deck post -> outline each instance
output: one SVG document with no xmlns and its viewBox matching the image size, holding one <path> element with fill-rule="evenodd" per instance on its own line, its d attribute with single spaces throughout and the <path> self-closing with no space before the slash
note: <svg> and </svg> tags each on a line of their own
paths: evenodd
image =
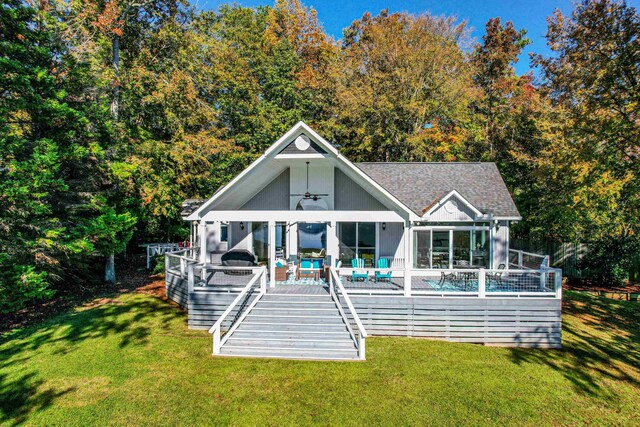
<svg viewBox="0 0 640 427">
<path fill-rule="evenodd" d="M 268 224 L 268 251 L 269 249 L 268 262 L 270 287 L 273 288 L 275 287 L 275 272 L 276 240 L 276 221 L 269 221 Z"/>
<path fill-rule="evenodd" d="M 206 228 L 206 224 L 205 220 L 201 220 L 198 227 L 198 233 L 200 248 L 200 260 L 203 264 L 207 262 L 207 247 Z"/>
<path fill-rule="evenodd" d="M 190 295 L 193 291 L 195 283 L 194 268 L 194 264 L 188 264 L 187 267 L 187 284 L 188 294 Z"/>
<path fill-rule="evenodd" d="M 560 269 L 554 269 L 554 278 L 555 288 L 556 298 L 558 299 L 562 299 L 562 270 Z"/>
<path fill-rule="evenodd" d="M 478 274 L 478 297 L 481 298 L 485 298 L 486 296 L 486 271 L 484 268 L 480 268 Z"/>
<path fill-rule="evenodd" d="M 411 269 L 413 264 L 412 249 L 413 246 L 412 241 L 411 222 L 407 221 L 405 224 L 404 233 L 404 247 L 405 251 L 404 258 L 404 297 L 411 297 L 411 283 L 412 279 L 411 274 Z"/>
</svg>

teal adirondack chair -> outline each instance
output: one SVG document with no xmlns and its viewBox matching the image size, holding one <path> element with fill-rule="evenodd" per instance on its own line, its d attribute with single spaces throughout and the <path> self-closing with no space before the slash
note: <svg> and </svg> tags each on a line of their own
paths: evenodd
<svg viewBox="0 0 640 427">
<path fill-rule="evenodd" d="M 352 261 L 352 268 L 354 269 L 352 272 L 351 281 L 353 282 L 362 278 L 368 285 L 369 281 L 369 276 L 368 271 L 363 271 L 365 265 L 365 260 L 360 258 L 353 258 Z"/>
<path fill-rule="evenodd" d="M 392 273 L 390 270 L 388 271 L 376 271 L 375 274 L 375 282 L 378 283 L 378 281 L 382 280 L 386 280 L 390 283 L 391 283 Z M 377 264 L 377 268 L 380 269 L 388 269 L 389 267 L 389 260 L 385 258 L 379 258 Z"/>
</svg>

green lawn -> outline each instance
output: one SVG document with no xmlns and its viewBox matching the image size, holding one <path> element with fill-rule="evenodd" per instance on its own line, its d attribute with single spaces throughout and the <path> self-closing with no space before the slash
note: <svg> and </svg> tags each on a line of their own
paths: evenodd
<svg viewBox="0 0 640 427">
<path fill-rule="evenodd" d="M 486 424 L 549 425 L 638 425 L 640 418 L 640 303 L 619 302 L 567 293 L 565 302 L 564 351 L 507 349 L 406 338 L 372 338 L 367 341 L 367 362 L 320 362 L 217 358 L 211 357 L 211 339 L 206 331 L 188 331 L 184 312 L 152 296 L 129 293 L 54 318 L 45 323 L 3 336 L 0 342 L 0 424 L 79 425 L 255 424 L 260 425 L 304 424 L 363 425 L 468 425 Z"/>
</svg>

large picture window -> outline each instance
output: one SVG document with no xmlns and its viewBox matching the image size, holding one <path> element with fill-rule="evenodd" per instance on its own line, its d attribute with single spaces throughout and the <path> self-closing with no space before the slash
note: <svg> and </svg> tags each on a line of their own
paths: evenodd
<svg viewBox="0 0 640 427">
<path fill-rule="evenodd" d="M 424 269 L 475 268 L 490 268 L 490 241 L 488 229 L 479 229 L 475 227 L 464 227 L 445 229 L 436 227 L 432 229 L 415 230 L 413 236 L 413 250 L 414 268 Z"/>
<path fill-rule="evenodd" d="M 375 264 L 376 242 L 376 223 L 372 222 L 348 222 L 339 224 L 338 234 L 340 246 L 340 259 L 345 266 L 351 266 L 351 260 L 354 258 L 361 258 L 365 260 L 365 265 L 372 266 Z"/>
</svg>

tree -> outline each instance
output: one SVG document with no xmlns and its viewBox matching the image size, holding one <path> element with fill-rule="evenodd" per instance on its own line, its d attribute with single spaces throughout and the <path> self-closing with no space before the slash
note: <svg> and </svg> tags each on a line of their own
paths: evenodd
<svg viewBox="0 0 640 427">
<path fill-rule="evenodd" d="M 490 153 L 493 153 L 499 134 L 498 116 L 508 116 L 511 111 L 509 104 L 514 92 L 522 86 L 530 83 L 530 78 L 521 79 L 516 76 L 513 64 L 517 63 L 522 50 L 530 42 L 525 36 L 527 31 L 523 30 L 517 31 L 514 27 L 512 22 L 508 22 L 503 26 L 499 17 L 490 19 L 487 23 L 482 43 L 476 45 L 471 60 L 474 68 L 473 81 L 481 92 L 481 98 L 475 103 L 476 111 L 484 118 L 485 137 Z"/>
<path fill-rule="evenodd" d="M 535 56 L 535 63 L 541 67 L 545 86 L 554 104 L 564 112 L 561 130 L 563 137 L 549 153 L 548 174 L 555 179 L 554 185 L 557 191 L 554 204 L 546 206 L 565 238 L 592 243 L 592 256 L 586 265 L 598 269 L 606 280 L 620 281 L 640 245 L 639 227 L 637 217 L 640 206 L 640 123 L 638 112 L 640 101 L 640 17 L 636 9 L 623 2 L 608 0 L 599 0 L 580 3 L 569 17 L 558 11 L 550 18 L 547 39 L 554 55 L 550 57 Z"/>
<path fill-rule="evenodd" d="M 465 22 L 458 23 L 452 18 L 433 17 L 427 14 L 413 15 L 383 11 L 374 17 L 367 13 L 345 30 L 339 61 L 339 82 L 332 126 L 337 140 L 350 142 L 341 148 L 354 160 L 380 161 L 451 160 L 464 158 L 463 145 L 446 141 L 465 141 L 468 136 L 468 106 L 470 97 L 471 79 L 470 67 L 460 46 L 467 42 L 468 37 Z"/>
<path fill-rule="evenodd" d="M 91 232 L 106 212 L 94 200 L 103 197 L 103 184 L 107 178 L 103 148 L 99 143 L 100 126 L 91 122 L 83 110 L 74 106 L 82 90 L 82 69 L 68 54 L 66 47 L 58 36 L 60 22 L 54 11 L 30 8 L 17 0 L 5 0 L 0 8 L 0 67 L 3 92 L 0 102 L 0 190 L 0 257 L 3 267 L 0 271 L 0 311 L 13 311 L 32 301 L 52 297 L 55 285 L 63 283 L 61 279 L 79 271 L 87 258 L 93 255 L 102 239 Z M 105 230 L 126 229 L 128 224 L 121 215 L 114 214 Z"/>
<path fill-rule="evenodd" d="M 488 20 L 482 42 L 477 44 L 471 56 L 473 67 L 473 81 L 478 89 L 478 95 L 472 102 L 474 119 L 483 131 L 483 137 L 473 141 L 473 158 L 496 162 L 524 219 L 514 230 L 516 235 L 532 239 L 551 238 L 553 234 L 540 214 L 540 200 L 545 198 L 550 190 L 543 172 L 541 160 L 545 151 L 557 138 L 555 111 L 544 93 L 535 86 L 531 74 L 518 77 L 513 66 L 518 60 L 523 48 L 529 43 L 524 30 L 516 30 L 511 22 L 502 23 L 498 17 Z"/>
</svg>

